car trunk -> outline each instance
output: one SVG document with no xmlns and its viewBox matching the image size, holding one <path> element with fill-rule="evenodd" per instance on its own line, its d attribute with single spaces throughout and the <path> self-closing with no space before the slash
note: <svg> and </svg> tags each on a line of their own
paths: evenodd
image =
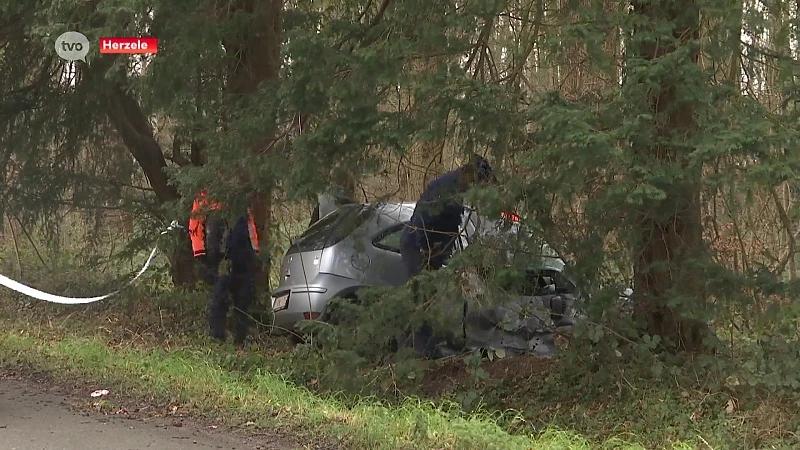
<svg viewBox="0 0 800 450">
<path fill-rule="evenodd" d="M 283 259 L 280 269 L 280 284 L 292 286 L 308 284 L 318 275 L 322 253 L 322 250 L 302 252 L 296 251 L 292 253 L 288 253 Z"/>
<path fill-rule="evenodd" d="M 282 262 L 280 276 L 280 284 L 294 286 L 308 284 L 321 272 L 323 252 L 346 238 L 356 229 L 373 213 L 372 209 L 363 205 L 345 205 L 325 216 L 316 222 L 301 235 L 292 241 L 292 244 Z"/>
</svg>

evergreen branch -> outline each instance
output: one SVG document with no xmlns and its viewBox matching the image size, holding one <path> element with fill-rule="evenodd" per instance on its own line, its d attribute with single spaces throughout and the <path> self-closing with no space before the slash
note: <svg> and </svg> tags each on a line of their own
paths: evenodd
<svg viewBox="0 0 800 450">
<path fill-rule="evenodd" d="M 359 42 L 355 42 L 348 48 L 348 52 L 353 52 L 358 47 L 365 47 L 374 43 L 378 39 L 375 37 L 369 40 L 363 37 L 365 36 L 382 21 L 388 8 L 391 4 L 392 0 L 383 0 L 379 6 L 375 16 L 372 19 L 366 29 L 362 34 L 362 40 Z M 346 43 L 351 40 L 354 36 L 351 34 L 342 38 L 334 44 L 334 48 L 340 49 Z M 370 8 L 366 7 L 365 12 Z M 362 13 L 362 19 L 364 14 Z"/>
</svg>

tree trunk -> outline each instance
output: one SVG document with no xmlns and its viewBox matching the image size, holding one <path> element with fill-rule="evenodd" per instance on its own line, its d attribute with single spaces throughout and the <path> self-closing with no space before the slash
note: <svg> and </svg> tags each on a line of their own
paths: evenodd
<svg viewBox="0 0 800 450">
<path fill-rule="evenodd" d="M 124 87 L 118 83 L 111 87 L 111 91 L 108 97 L 108 112 L 110 120 L 134 158 L 141 167 L 151 187 L 160 202 L 174 201 L 179 198 L 178 192 L 174 186 L 169 185 L 167 176 L 163 170 L 167 165 L 161 146 L 156 140 L 146 116 L 141 109 L 138 103 L 131 95 L 124 91 Z"/>
<path fill-rule="evenodd" d="M 281 62 L 280 50 L 282 43 L 282 0 L 238 0 L 227 6 L 226 15 L 241 14 L 246 17 L 244 26 L 238 31 L 237 35 L 224 39 L 223 44 L 231 64 L 226 88 L 232 100 L 255 94 L 262 82 L 270 82 L 278 79 Z M 270 238 L 271 210 L 273 189 L 269 186 L 258 186 L 258 191 L 251 199 L 250 205 L 261 242 L 262 251 L 267 252 L 271 251 Z M 263 135 L 253 141 L 250 146 L 252 153 L 258 155 L 268 148 L 275 138 L 275 124 L 265 124 Z M 262 292 L 270 290 L 269 281 L 270 263 L 259 266 L 258 287 Z"/>
<path fill-rule="evenodd" d="M 123 84 L 117 82 L 111 87 L 106 99 L 107 113 L 112 124 L 120 135 L 122 140 L 143 171 L 159 202 L 163 203 L 180 199 L 177 189 L 169 184 L 167 175 L 163 170 L 167 165 L 162 148 L 155 138 L 151 126 L 136 99 L 126 92 Z M 193 256 L 190 250 L 191 245 L 187 235 L 181 234 L 179 245 L 167 255 L 170 260 L 170 271 L 173 283 L 177 286 L 191 286 L 198 282 L 198 278 Z"/>
<path fill-rule="evenodd" d="M 634 149 L 638 162 L 653 173 L 668 170 L 672 173 L 680 169 L 681 178 L 667 178 L 659 186 L 667 196 L 662 200 L 654 200 L 637 211 L 636 222 L 639 232 L 639 240 L 634 263 L 634 275 L 637 301 L 633 312 L 647 334 L 660 336 L 669 340 L 678 348 L 693 351 L 702 349 L 707 326 L 699 320 L 687 318 L 682 312 L 703 307 L 705 300 L 701 276 L 692 266 L 703 256 L 700 196 L 701 172 L 699 168 L 690 168 L 688 159 L 690 148 L 681 143 L 689 141 L 695 130 L 694 114 L 695 106 L 692 101 L 679 98 L 678 91 L 688 84 L 700 85 L 698 79 L 688 79 L 675 71 L 667 71 L 659 81 L 659 87 L 650 91 L 647 99 L 654 122 L 656 140 Z M 654 28 L 635 30 L 634 40 L 640 39 L 641 43 L 634 51 L 650 65 L 699 37 L 699 9 L 693 0 L 658 0 L 652 1 L 633 2 L 633 13 L 640 16 L 638 23 L 648 24 Z M 672 37 L 679 43 L 673 44 L 669 38 L 652 39 L 656 26 L 668 22 L 673 26 Z M 698 64 L 697 50 L 690 52 L 688 64 Z M 679 306 L 672 306 L 667 301 L 679 297 L 682 301 Z"/>
</svg>

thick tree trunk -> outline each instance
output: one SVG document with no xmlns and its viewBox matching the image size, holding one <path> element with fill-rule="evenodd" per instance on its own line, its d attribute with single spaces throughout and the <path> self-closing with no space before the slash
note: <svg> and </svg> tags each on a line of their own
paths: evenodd
<svg viewBox="0 0 800 450">
<path fill-rule="evenodd" d="M 277 80 L 281 66 L 282 24 L 283 0 L 237 0 L 226 7 L 226 14 L 241 14 L 245 17 L 244 25 L 235 36 L 228 37 L 222 42 L 231 63 L 227 87 L 228 92 L 233 102 L 241 97 L 255 94 L 261 83 Z M 267 252 L 272 248 L 270 232 L 272 199 L 273 189 L 268 186 L 259 186 L 250 203 L 261 242 L 262 251 Z M 251 143 L 250 148 L 254 155 L 261 154 L 275 140 L 275 131 L 274 124 L 265 124 L 263 135 Z M 258 287 L 262 292 L 270 290 L 269 281 L 270 263 L 261 266 L 258 278 Z"/>
<path fill-rule="evenodd" d="M 106 98 L 106 102 L 109 119 L 132 155 L 142 169 L 159 202 L 163 203 L 179 199 L 179 194 L 175 187 L 169 184 L 167 175 L 163 170 L 167 165 L 162 148 L 155 138 L 147 118 L 135 98 L 125 91 L 122 84 L 117 83 L 112 86 Z M 168 255 L 170 262 L 170 270 L 173 283 L 177 286 L 188 286 L 193 285 L 199 280 L 188 236 L 181 235 L 181 240 L 177 248 Z"/>
<path fill-rule="evenodd" d="M 167 164 L 160 144 L 156 141 L 149 123 L 138 103 L 130 94 L 126 93 L 120 84 L 115 84 L 111 89 L 108 99 L 108 110 L 109 118 L 125 144 L 143 171 L 160 202 L 172 201 L 179 198 L 176 188 L 168 184 L 167 176 L 163 171 Z"/>
<path fill-rule="evenodd" d="M 633 311 L 648 334 L 661 336 L 670 340 L 680 349 L 700 351 L 707 328 L 701 321 L 687 318 L 681 313 L 704 305 L 705 299 L 702 280 L 691 263 L 700 261 L 703 252 L 700 198 L 701 170 L 689 168 L 688 158 L 690 149 L 682 143 L 690 139 L 696 128 L 693 101 L 678 97 L 678 89 L 700 80 L 680 79 L 681 74 L 670 71 L 662 76 L 659 88 L 651 90 L 647 100 L 654 118 L 657 139 L 652 143 L 634 149 L 641 163 L 651 171 L 682 171 L 679 179 L 672 179 L 659 186 L 666 194 L 666 198 L 641 208 L 637 215 L 637 226 L 640 233 L 634 268 L 637 302 Z M 653 29 L 635 30 L 642 36 L 649 35 L 637 49 L 640 57 L 653 63 L 699 37 L 699 9 L 693 0 L 657 0 L 650 2 L 633 2 L 634 12 L 642 18 L 638 23 L 655 24 L 669 22 L 674 26 L 672 34 L 679 44 L 675 45 L 665 39 L 652 39 Z M 697 64 L 698 55 L 696 50 L 689 53 L 689 64 Z M 681 298 L 682 304 L 676 307 L 667 303 L 670 298 Z"/>
</svg>

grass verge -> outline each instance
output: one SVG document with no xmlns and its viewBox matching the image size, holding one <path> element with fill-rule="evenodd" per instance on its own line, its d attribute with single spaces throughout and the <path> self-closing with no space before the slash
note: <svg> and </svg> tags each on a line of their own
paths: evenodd
<svg viewBox="0 0 800 450">
<path fill-rule="evenodd" d="M 542 364 L 541 360 L 513 358 L 480 363 L 488 378 L 481 378 L 460 359 L 426 365 L 425 376 L 406 380 L 387 372 L 383 366 L 359 374 L 336 364 L 337 358 L 323 358 L 269 335 L 245 352 L 209 344 L 205 339 L 205 293 L 165 290 L 153 275 L 148 282 L 132 286 L 113 301 L 77 307 L 45 304 L 15 295 L 1 296 L 0 314 L 0 364 L 29 366 L 66 381 L 101 384 L 122 396 L 181 405 L 181 410 L 242 424 L 246 422 L 312 443 L 320 442 L 329 447 L 383 449 L 590 449 L 687 448 L 710 449 L 737 448 L 769 449 L 798 448 L 795 396 L 753 395 L 718 386 L 717 380 L 699 380 L 689 371 L 658 377 L 649 376 L 649 368 L 638 363 L 602 364 Z M 81 269 L 56 276 L 32 271 L 24 280 L 51 292 L 75 293 L 100 292 L 105 288 L 92 284 L 94 275 Z M 347 395 L 329 392 L 345 389 L 348 383 L 358 387 Z M 357 392 L 374 392 L 382 399 L 358 397 Z M 476 406 L 483 408 L 468 415 L 459 411 Z"/>
<path fill-rule="evenodd" d="M 13 332 L 0 333 L 0 360 L 6 367 L 22 363 L 62 378 L 83 379 L 110 384 L 119 392 L 136 397 L 167 399 L 176 399 L 194 412 L 224 416 L 229 419 L 245 418 L 260 427 L 281 429 L 288 433 L 338 440 L 344 448 L 397 449 L 591 449 L 639 449 L 643 447 L 614 438 L 603 442 L 590 442 L 578 435 L 562 430 L 548 429 L 536 436 L 511 435 L 505 431 L 488 415 L 479 413 L 466 415 L 446 411 L 430 403 L 409 399 L 398 406 L 387 406 L 374 399 L 364 399 L 354 405 L 337 400 L 334 396 L 322 397 L 289 382 L 281 376 L 259 370 L 246 374 L 231 372 L 216 364 L 212 349 L 189 346 L 174 350 L 112 347 L 101 337 L 62 337 L 58 339 L 43 339 Z"/>
</svg>

